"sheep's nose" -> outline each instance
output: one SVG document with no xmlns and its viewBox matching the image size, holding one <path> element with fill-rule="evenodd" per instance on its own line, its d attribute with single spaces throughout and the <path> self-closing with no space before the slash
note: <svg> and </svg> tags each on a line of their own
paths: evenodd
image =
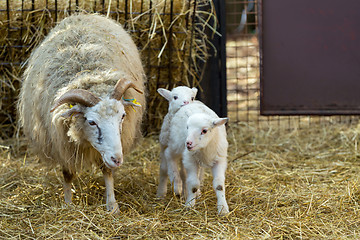
<svg viewBox="0 0 360 240">
<path fill-rule="evenodd" d="M 187 141 L 186 143 L 187 147 L 191 147 L 192 145 L 192 141 Z"/>
<path fill-rule="evenodd" d="M 122 157 L 116 158 L 112 156 L 111 159 L 117 166 L 120 166 L 123 162 L 123 158 Z"/>
<path fill-rule="evenodd" d="M 189 101 L 184 101 L 184 105 L 190 104 L 189 103 Z"/>
</svg>

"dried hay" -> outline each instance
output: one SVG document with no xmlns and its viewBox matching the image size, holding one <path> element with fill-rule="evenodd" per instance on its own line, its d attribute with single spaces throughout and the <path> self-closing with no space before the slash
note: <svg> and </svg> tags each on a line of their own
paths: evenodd
<svg viewBox="0 0 360 240">
<path fill-rule="evenodd" d="M 0 186 L 0 238 L 7 239 L 17 238 L 26 239 L 120 239 L 124 238 L 139 239 L 267 239 L 358 239 L 360 235 L 360 205 L 359 175 L 360 169 L 358 143 L 360 127 L 345 125 L 316 125 L 306 128 L 289 131 L 279 130 L 276 125 L 264 130 L 252 125 L 238 124 L 230 124 L 228 128 L 229 150 L 229 166 L 227 172 L 227 197 L 231 213 L 226 217 L 217 217 L 216 212 L 216 198 L 211 186 L 212 174 L 206 173 L 202 196 L 193 210 L 185 210 L 183 201 L 169 194 L 165 200 L 156 200 L 155 195 L 158 181 L 159 153 L 158 135 L 152 135 L 145 138 L 125 161 L 124 165 L 117 171 L 115 180 L 116 198 L 119 202 L 121 212 L 120 216 L 113 216 L 106 212 L 104 197 L 104 184 L 99 170 L 81 175 L 74 183 L 74 204 L 67 206 L 63 200 L 61 169 L 47 170 L 37 163 L 34 156 L 25 156 L 21 141 L 10 140 L 1 143 Z"/>
<path fill-rule="evenodd" d="M 22 65 L 25 63 L 32 49 L 39 44 L 51 28 L 59 21 L 69 15 L 79 11 L 96 12 L 107 15 L 123 24 L 131 34 L 140 49 L 144 66 L 148 79 L 147 87 L 149 92 L 146 128 L 148 132 L 156 131 L 160 129 L 162 118 L 166 114 L 167 104 L 156 92 L 157 87 L 166 87 L 171 88 L 177 85 L 199 86 L 198 78 L 200 78 L 202 69 L 198 69 L 199 62 L 205 61 L 208 56 L 208 37 L 203 29 L 210 29 L 210 32 L 216 28 L 216 21 L 212 1 L 207 0 L 195 1 L 137 0 L 85 1 L 50 0 L 48 1 L 0 1 L 0 8 L 0 66 L 0 138 L 10 138 L 16 131 L 16 114 L 15 103 L 21 83 Z M 214 24 L 210 25 L 211 20 Z"/>
</svg>

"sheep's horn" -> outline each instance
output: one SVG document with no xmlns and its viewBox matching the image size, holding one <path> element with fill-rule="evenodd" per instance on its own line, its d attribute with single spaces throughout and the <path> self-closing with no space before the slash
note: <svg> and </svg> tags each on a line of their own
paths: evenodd
<svg viewBox="0 0 360 240">
<path fill-rule="evenodd" d="M 62 95 L 54 104 L 50 112 L 52 112 L 58 107 L 63 104 L 68 103 L 78 103 L 87 107 L 91 107 L 97 104 L 100 100 L 101 99 L 90 92 L 86 90 L 80 89 L 72 89 L 74 90 L 70 90 Z"/>
<path fill-rule="evenodd" d="M 113 98 L 119 101 L 120 101 L 123 95 L 127 89 L 132 88 L 136 90 L 138 92 L 142 94 L 143 94 L 143 91 L 142 91 L 136 87 L 134 83 L 132 81 L 125 79 L 120 79 L 115 86 L 115 88 L 112 97 Z"/>
</svg>

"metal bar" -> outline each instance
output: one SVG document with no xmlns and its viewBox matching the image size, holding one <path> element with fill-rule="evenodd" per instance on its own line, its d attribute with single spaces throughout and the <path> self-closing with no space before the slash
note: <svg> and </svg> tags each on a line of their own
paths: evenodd
<svg viewBox="0 0 360 240">
<path fill-rule="evenodd" d="M 6 4 L 7 18 L 8 30 L 7 28 L 8 34 L 8 39 L 10 35 L 10 4 L 9 0 L 6 0 Z"/>
<path fill-rule="evenodd" d="M 128 17 L 128 0 L 125 0 L 125 20 L 124 27 L 127 28 L 127 24 L 129 23 L 127 23 Z"/>
<path fill-rule="evenodd" d="M 151 42 L 149 42 L 147 53 L 148 53 L 147 56 L 147 76 L 150 76 L 151 70 L 151 55 L 150 50 L 151 46 Z M 152 0 L 150 0 L 149 5 L 149 11 L 148 15 L 149 17 L 149 21 L 148 21 L 149 23 L 148 28 L 150 29 L 151 27 L 152 10 Z M 150 30 L 149 32 L 150 35 Z"/>
<path fill-rule="evenodd" d="M 189 82 L 191 85 L 191 86 L 195 86 L 195 82 L 196 82 L 193 78 L 191 73 L 190 73 L 192 66 L 192 48 L 194 39 L 194 35 L 195 27 L 194 29 L 195 22 L 196 4 L 196 0 L 193 0 L 193 9 L 192 22 L 191 35 L 190 40 L 189 57 L 189 73 L 188 71 L 189 81 L 190 79 L 192 80 L 191 83 Z"/>
<path fill-rule="evenodd" d="M 58 9 L 58 4 L 57 0 L 55 0 L 55 23 L 57 23 L 57 19 Z"/>
<path fill-rule="evenodd" d="M 213 110 L 221 117 L 227 116 L 227 106 L 226 73 L 226 43 L 225 6 L 225 2 L 221 0 L 213 0 L 213 5 L 214 5 L 218 22 L 217 27 L 218 25 L 217 31 L 221 36 L 221 37 L 217 34 L 213 34 L 212 30 L 207 29 L 209 35 L 212 35 L 211 43 L 216 49 L 216 53 L 213 47 L 210 47 L 209 50 L 210 57 L 208 58 L 206 63 L 202 81 L 201 80 L 201 85 L 204 91 L 200 95 L 202 101 Z M 212 25 L 211 20 L 208 24 Z"/>
<path fill-rule="evenodd" d="M 170 3 L 170 27 L 168 37 L 168 41 L 167 45 L 168 49 L 168 72 L 169 86 L 170 86 L 174 85 L 172 83 L 173 80 L 171 68 L 172 66 L 172 56 L 173 46 L 172 42 L 173 24 L 172 25 L 173 17 L 173 0 L 171 0 Z"/>
</svg>

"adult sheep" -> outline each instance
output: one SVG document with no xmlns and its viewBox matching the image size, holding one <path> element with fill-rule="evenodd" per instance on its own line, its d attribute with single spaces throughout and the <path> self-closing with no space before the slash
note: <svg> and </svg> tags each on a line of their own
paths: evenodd
<svg viewBox="0 0 360 240">
<path fill-rule="evenodd" d="M 138 50 L 128 33 L 117 23 L 112 20 L 99 15 L 80 14 L 66 18 L 58 24 L 32 53 L 27 63 L 20 94 L 18 106 L 21 126 L 28 137 L 36 154 L 49 165 L 51 163 L 61 165 L 64 177 L 64 194 L 65 202 L 70 203 L 72 198 L 71 183 L 76 174 L 83 168 L 88 168 L 95 164 L 101 168 L 104 176 L 106 188 L 106 204 L 109 211 L 118 212 L 118 206 L 115 199 L 112 171 L 122 164 L 124 156 L 132 147 L 136 139 L 140 137 L 140 126 L 145 105 L 144 86 L 145 77 Z M 127 100 L 135 99 L 139 102 Z"/>
</svg>

